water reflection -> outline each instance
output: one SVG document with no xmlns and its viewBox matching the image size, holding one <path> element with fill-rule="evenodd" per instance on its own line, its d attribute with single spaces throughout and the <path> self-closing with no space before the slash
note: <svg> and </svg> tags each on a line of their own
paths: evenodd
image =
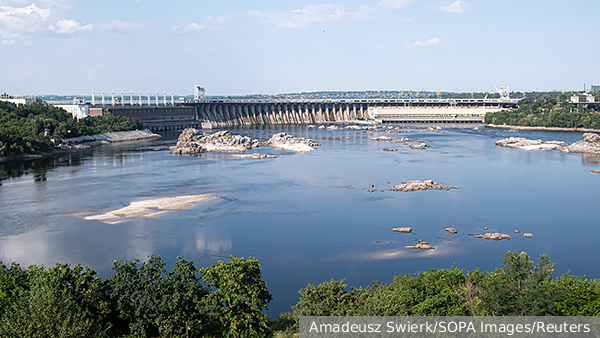
<svg viewBox="0 0 600 338">
<path fill-rule="evenodd" d="M 104 276 L 110 275 L 113 261 L 123 259 L 131 260 L 139 258 L 143 259 L 154 254 L 163 254 L 168 261 L 180 255 L 192 258 L 207 255 L 206 262 L 213 262 L 215 257 L 227 256 L 232 248 L 231 238 L 225 233 L 199 226 L 180 228 L 175 232 L 155 222 L 142 221 L 136 222 L 130 222 L 125 226 L 116 226 L 106 225 L 100 222 L 90 222 L 84 229 L 67 218 L 61 217 L 61 225 L 57 225 L 52 229 L 39 229 L 18 235 L 7 236 L 0 238 L 0 257 L 3 262 L 18 262 L 25 266 L 35 264 L 47 266 L 52 266 L 57 262 L 82 263 L 95 269 Z M 170 252 L 174 254 L 164 254 Z"/>
<path fill-rule="evenodd" d="M 582 164 L 582 165 L 590 167 L 593 167 L 600 166 L 600 155 L 592 154 L 581 154 Z"/>
<path fill-rule="evenodd" d="M 80 159 L 85 155 L 81 153 L 77 153 L 73 154 L 68 154 L 56 157 L 52 157 L 40 159 L 23 161 L 0 162 L 0 182 L 28 175 L 32 175 L 35 182 L 45 181 L 47 179 L 46 174 L 49 171 L 57 167 L 67 165 L 81 165 Z"/>
</svg>

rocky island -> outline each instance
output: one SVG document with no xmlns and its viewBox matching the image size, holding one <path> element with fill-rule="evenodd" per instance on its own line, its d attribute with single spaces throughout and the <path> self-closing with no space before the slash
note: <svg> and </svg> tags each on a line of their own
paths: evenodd
<svg viewBox="0 0 600 338">
<path fill-rule="evenodd" d="M 569 145 L 565 143 L 560 141 L 550 141 L 544 142 L 541 140 L 533 140 L 525 138 L 511 137 L 503 140 L 496 141 L 495 144 L 499 146 L 513 148 L 518 148 L 527 150 L 550 149 L 558 149 Z"/>
<path fill-rule="evenodd" d="M 583 133 L 582 140 L 567 146 L 560 150 L 567 152 L 593 154 L 600 155 L 600 135 L 593 133 Z"/>
<path fill-rule="evenodd" d="M 429 190 L 443 190 L 458 189 L 458 187 L 444 187 L 444 185 L 433 181 L 434 180 L 419 181 L 421 180 L 411 180 L 413 181 L 402 182 L 402 184 L 396 185 L 388 189 L 391 191 L 398 191 L 407 192 Z"/>
<path fill-rule="evenodd" d="M 581 140 L 570 145 L 564 142 L 558 141 L 550 141 L 544 142 L 540 140 L 532 140 L 525 138 L 516 138 L 512 137 L 507 139 L 496 141 L 496 145 L 504 147 L 517 148 L 528 150 L 548 149 L 555 150 L 559 150 L 565 152 L 591 154 L 600 155 L 600 135 L 593 133 L 584 133 Z"/>
<path fill-rule="evenodd" d="M 213 134 L 201 133 L 197 129 L 189 128 L 183 131 L 180 135 L 176 146 L 170 148 L 171 152 L 177 155 L 192 154 L 196 154 L 206 152 L 243 152 L 259 146 L 259 141 L 245 136 L 231 134 L 227 131 L 220 131 Z"/>
<path fill-rule="evenodd" d="M 278 149 L 289 151 L 293 151 L 299 153 L 306 153 L 315 150 L 314 146 L 320 146 L 320 144 L 312 141 L 310 139 L 300 138 L 293 137 L 293 136 L 286 133 L 279 133 L 274 135 L 268 140 L 263 142 L 260 146 L 266 146 Z"/>
<path fill-rule="evenodd" d="M 170 148 L 171 153 L 178 155 L 193 155 L 208 152 L 244 152 L 253 148 L 262 147 L 268 147 L 301 153 L 306 153 L 315 150 L 314 146 L 321 145 L 308 139 L 294 137 L 286 133 L 279 133 L 272 136 L 269 140 L 261 141 L 246 136 L 231 134 L 226 130 L 217 132 L 213 134 L 202 133 L 196 129 L 188 128 L 183 131 L 180 135 L 176 146 Z M 263 158 L 267 157 L 269 158 L 274 157 L 265 155 Z M 251 155 L 255 158 L 258 156 Z"/>
</svg>

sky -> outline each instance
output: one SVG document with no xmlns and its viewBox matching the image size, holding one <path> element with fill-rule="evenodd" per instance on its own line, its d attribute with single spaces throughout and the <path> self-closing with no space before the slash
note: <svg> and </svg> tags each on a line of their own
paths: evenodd
<svg viewBox="0 0 600 338">
<path fill-rule="evenodd" d="M 584 85 L 600 85 L 600 48 L 597 19 L 600 14 L 600 1 L 568 1 L 388 0 L 233 1 L 83 0 L 0 0 L 0 92 L 15 95 L 91 95 L 92 91 L 173 92 L 177 95 L 191 95 L 195 84 L 205 86 L 207 95 L 250 95 L 321 91 L 420 90 L 461 92 L 494 90 L 494 86 L 509 86 L 512 91 L 582 90 Z"/>
</svg>

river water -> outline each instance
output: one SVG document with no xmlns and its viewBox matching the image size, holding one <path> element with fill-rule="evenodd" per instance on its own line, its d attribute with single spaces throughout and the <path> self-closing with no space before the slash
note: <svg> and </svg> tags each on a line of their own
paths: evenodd
<svg viewBox="0 0 600 338">
<path fill-rule="evenodd" d="M 296 154 L 262 147 L 249 152 L 280 154 L 279 158 L 258 160 L 233 158 L 229 154 L 209 153 L 198 156 L 175 156 L 166 149 L 176 143 L 177 134 L 167 134 L 159 140 L 112 144 L 57 158 L 0 165 L 0 256 L 3 262 L 51 266 L 56 262 L 81 263 L 97 271 L 100 277 L 109 277 L 113 260 L 142 258 L 159 253 L 171 267 L 178 254 L 202 267 L 233 256 L 257 258 L 261 264 L 262 275 L 275 299 L 269 305 L 269 315 L 275 316 L 297 302 L 299 288 L 343 277 L 349 285 L 370 285 L 372 281 L 390 282 L 394 275 L 411 273 L 435 267 L 491 270 L 500 266 L 500 257 L 509 250 L 525 251 L 537 260 L 542 253 L 548 253 L 556 265 L 556 275 L 566 272 L 600 278 L 598 234 L 598 203 L 600 176 L 590 171 L 600 168 L 600 159 L 549 150 L 529 151 L 496 147 L 494 141 L 512 136 L 571 142 L 581 140 L 581 132 L 510 131 L 483 127 L 443 128 L 444 133 L 421 132 L 390 134 L 341 129 L 330 130 L 297 126 L 278 126 L 270 128 L 229 130 L 253 138 L 266 139 L 276 132 L 285 132 L 321 143 L 312 153 Z M 117 225 L 83 218 L 111 211 L 141 200 L 208 193 L 219 197 L 154 217 L 132 217 Z M 460 189 L 447 191 L 393 192 L 386 189 L 405 180 L 431 180 Z M 377 134 L 431 140 L 431 149 L 411 150 L 408 145 L 370 140 Z M 484 229 L 512 234 L 512 240 L 490 241 L 466 235 L 484 233 Z M 437 247 L 434 252 L 406 249 L 417 237 Z M 393 227 L 413 227 L 415 234 L 392 233 Z M 534 234 L 531 239 L 512 233 L 516 229 Z M 451 236 L 444 228 L 455 227 L 459 232 Z M 381 151 L 383 147 L 399 149 L 394 152 Z"/>
</svg>

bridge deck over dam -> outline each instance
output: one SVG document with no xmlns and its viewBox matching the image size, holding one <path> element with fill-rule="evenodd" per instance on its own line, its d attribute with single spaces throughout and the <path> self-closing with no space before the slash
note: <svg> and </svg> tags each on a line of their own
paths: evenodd
<svg viewBox="0 0 600 338">
<path fill-rule="evenodd" d="M 116 116 L 128 116 L 148 124 L 151 130 L 155 131 L 181 129 L 191 127 L 215 128 L 233 126 L 273 124 L 309 124 L 332 123 L 350 123 L 359 120 L 372 120 L 383 123 L 482 123 L 487 112 L 516 108 L 518 100 L 502 99 L 356 99 L 352 100 L 201 100 L 159 105 L 150 105 L 123 103 L 104 105 L 96 104 L 89 109 L 92 114 L 110 113 Z"/>
</svg>

